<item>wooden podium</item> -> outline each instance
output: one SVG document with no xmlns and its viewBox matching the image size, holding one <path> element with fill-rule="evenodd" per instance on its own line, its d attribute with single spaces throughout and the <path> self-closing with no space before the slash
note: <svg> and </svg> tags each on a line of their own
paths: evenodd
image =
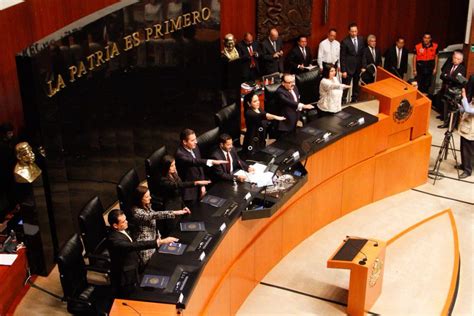
<svg viewBox="0 0 474 316">
<path fill-rule="evenodd" d="M 386 242 L 372 239 L 366 239 L 354 237 L 350 237 L 342 244 L 327 263 L 328 268 L 347 269 L 351 270 L 347 311 L 348 315 L 353 316 L 364 315 L 372 306 L 380 294 L 382 288 L 384 267 L 385 263 L 385 256 Z"/>
</svg>

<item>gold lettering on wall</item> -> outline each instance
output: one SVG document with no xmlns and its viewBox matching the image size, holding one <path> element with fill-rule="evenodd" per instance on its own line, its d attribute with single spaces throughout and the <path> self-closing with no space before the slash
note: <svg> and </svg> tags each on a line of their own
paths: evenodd
<svg viewBox="0 0 474 316">
<path fill-rule="evenodd" d="M 88 73 L 88 71 L 93 71 L 99 67 L 106 64 L 112 59 L 120 54 L 121 50 L 128 51 L 141 45 L 142 36 L 144 36 L 144 43 L 154 39 L 162 38 L 166 35 L 208 20 L 211 16 L 211 8 L 205 7 L 200 10 L 198 10 L 183 14 L 173 19 L 169 19 L 151 26 L 144 28 L 142 34 L 138 31 L 132 33 L 123 37 L 123 41 L 121 46 L 114 42 L 110 43 L 101 50 L 99 50 L 89 55 L 83 60 L 76 65 L 71 65 L 67 67 L 69 74 L 69 82 L 74 82 Z M 55 79 L 46 82 L 46 87 L 48 98 L 53 96 L 66 87 L 66 85 L 61 75 L 57 75 Z"/>
</svg>

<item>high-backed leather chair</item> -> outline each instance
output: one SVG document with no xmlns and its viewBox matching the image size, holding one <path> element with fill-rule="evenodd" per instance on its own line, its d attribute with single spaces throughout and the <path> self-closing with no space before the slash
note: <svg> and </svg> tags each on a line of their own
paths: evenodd
<svg viewBox="0 0 474 316">
<path fill-rule="evenodd" d="M 140 183 L 138 175 L 135 169 L 133 168 L 126 173 L 122 176 L 117 186 L 117 192 L 120 208 L 122 210 L 125 212 L 126 216 L 130 218 L 130 211 L 133 204 L 133 199 L 136 189 Z"/>
<path fill-rule="evenodd" d="M 213 151 L 217 148 L 221 132 L 219 127 L 210 130 L 198 136 L 197 138 L 199 149 L 201 153 L 201 157 L 205 159 L 210 157 Z"/>
<path fill-rule="evenodd" d="M 110 287 L 96 286 L 88 284 L 86 267 L 82 255 L 83 249 L 79 234 L 74 234 L 64 245 L 60 251 L 57 259 L 61 285 L 63 289 L 64 299 L 67 303 L 67 309 L 69 313 L 77 315 L 106 315 L 111 305 L 112 300 Z"/>
<path fill-rule="evenodd" d="M 276 96 L 276 90 L 279 88 L 280 84 L 270 84 L 265 86 L 264 90 L 265 94 L 265 111 L 269 113 L 277 115 L 281 115 L 281 109 L 278 100 Z M 270 138 L 277 138 L 277 133 L 278 121 L 270 121 L 269 125 L 266 132 L 270 135 Z"/>
<path fill-rule="evenodd" d="M 160 163 L 162 159 L 167 153 L 166 146 L 162 146 L 150 155 L 145 161 L 146 178 L 147 180 L 149 190 L 152 197 L 152 202 L 154 206 L 154 209 L 159 209 L 159 204 L 158 206 L 160 200 L 159 195 L 159 181 L 161 176 L 160 171 Z"/>
<path fill-rule="evenodd" d="M 106 247 L 107 231 L 107 227 L 104 221 L 103 214 L 105 212 L 99 197 L 95 196 L 86 203 L 79 214 L 78 219 L 81 236 L 86 252 L 86 256 L 89 258 L 90 264 L 95 266 L 100 265 L 107 269 L 110 267 L 110 258 Z"/>
<path fill-rule="evenodd" d="M 220 129 L 221 133 L 225 133 L 230 135 L 233 140 L 234 146 L 241 147 L 240 140 L 241 131 L 240 128 L 241 122 L 240 107 L 235 103 L 227 106 L 218 111 L 215 115 L 215 120 L 216 124 Z"/>
<path fill-rule="evenodd" d="M 315 69 L 296 75 L 296 85 L 300 93 L 300 99 L 301 103 L 307 104 L 319 101 L 319 86 L 321 79 L 320 72 L 316 67 Z"/>
</svg>

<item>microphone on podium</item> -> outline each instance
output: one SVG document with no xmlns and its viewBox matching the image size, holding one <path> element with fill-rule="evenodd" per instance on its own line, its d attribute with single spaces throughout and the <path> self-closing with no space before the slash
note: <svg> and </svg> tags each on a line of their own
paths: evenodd
<svg viewBox="0 0 474 316">
<path fill-rule="evenodd" d="M 347 243 L 348 239 L 353 238 L 350 236 L 346 236 L 346 240 L 345 238 L 344 242 L 351 247 L 356 250 L 364 256 L 364 258 L 358 262 L 361 265 L 365 265 L 368 259 L 368 257 L 363 251 L 358 249 L 351 244 L 352 243 Z M 353 239 L 364 239 L 362 238 L 356 237 Z"/>
<path fill-rule="evenodd" d="M 375 242 L 374 243 L 373 247 L 374 245 L 374 247 L 378 247 L 378 245 L 379 245 L 377 240 L 368 238 L 364 238 L 357 236 L 347 236 L 346 234 L 346 239 L 352 238 L 353 239 L 363 239 L 371 241 Z"/>
<path fill-rule="evenodd" d="M 122 305 L 125 306 L 126 306 L 132 309 L 136 313 L 140 316 L 141 316 L 141 313 L 140 313 L 133 307 L 127 303 L 126 302 L 122 302 Z"/>
</svg>

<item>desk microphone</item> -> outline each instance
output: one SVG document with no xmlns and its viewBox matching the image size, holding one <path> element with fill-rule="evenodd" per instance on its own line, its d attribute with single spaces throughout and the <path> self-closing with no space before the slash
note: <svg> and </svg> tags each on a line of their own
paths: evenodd
<svg viewBox="0 0 474 316">
<path fill-rule="evenodd" d="M 129 307 L 130 308 L 136 312 L 139 316 L 141 316 L 141 313 L 140 313 L 133 307 L 125 302 L 122 302 L 122 305 L 125 306 Z"/>
<path fill-rule="evenodd" d="M 377 240 L 368 238 L 364 238 L 357 236 L 346 236 L 346 238 L 359 239 L 363 239 L 367 240 L 372 241 L 374 242 L 373 246 L 375 247 L 379 247 L 377 246 L 379 245 Z"/>
<path fill-rule="evenodd" d="M 361 265 L 365 265 L 368 259 L 368 256 L 363 252 L 361 251 L 363 250 L 359 250 L 350 243 L 347 243 L 349 236 L 347 236 L 347 238 L 343 241 L 353 249 L 354 249 L 358 251 L 358 253 L 361 253 L 364 257 L 363 259 L 358 262 Z M 357 238 L 360 239 L 362 238 Z"/>
<path fill-rule="evenodd" d="M 395 66 L 392 66 L 392 70 L 394 70 L 394 71 L 398 77 L 402 80 L 403 80 L 403 75 L 402 77 Z M 405 84 L 404 90 L 408 90 L 407 84 L 406 86 Z"/>
</svg>

